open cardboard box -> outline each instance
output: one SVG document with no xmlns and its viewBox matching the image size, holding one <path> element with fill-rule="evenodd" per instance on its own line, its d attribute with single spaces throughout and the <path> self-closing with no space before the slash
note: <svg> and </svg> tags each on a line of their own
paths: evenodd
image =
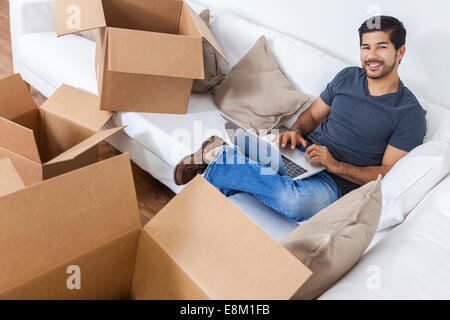
<svg viewBox="0 0 450 320">
<path fill-rule="evenodd" d="M 26 186 L 30 185 L 55 176 L 84 166 L 98 161 L 98 143 L 122 129 L 122 127 L 99 131 L 112 115 L 108 112 L 98 110 L 98 97 L 77 89 L 64 85 L 57 90 L 45 103 L 38 107 L 34 101 L 25 83 L 19 74 L 0 80 L 0 158 L 9 157 Z"/>
<path fill-rule="evenodd" d="M 9 182 L 0 182 L 0 241 L 2 264 L 0 270 L 0 299 L 288 299 L 298 290 L 312 273 L 276 241 L 267 234 L 200 175 L 196 178 L 142 229 L 141 228 L 129 156 L 124 154 L 54 178 L 24 189 L 8 161 L 0 161 L 0 172 L 8 172 Z"/>
<path fill-rule="evenodd" d="M 221 48 L 208 27 L 186 2 L 178 0 L 56 0 L 57 30 L 58 36 L 76 33 L 92 29 L 98 29 L 96 59 L 96 63 L 101 110 L 182 114 L 186 113 L 193 82 L 193 79 L 204 79 L 203 40 L 204 37 L 226 61 Z"/>
</svg>

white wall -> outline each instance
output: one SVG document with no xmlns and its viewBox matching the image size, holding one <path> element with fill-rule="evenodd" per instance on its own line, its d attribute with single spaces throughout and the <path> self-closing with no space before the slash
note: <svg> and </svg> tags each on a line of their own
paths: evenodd
<svg viewBox="0 0 450 320">
<path fill-rule="evenodd" d="M 357 30 L 363 21 L 369 17 L 378 13 L 395 16 L 403 22 L 407 30 L 407 51 L 400 67 L 400 76 L 403 81 L 417 96 L 446 107 L 450 109 L 450 0 L 379 0 L 375 1 L 363 0 L 319 0 L 315 1 L 307 0 L 193 0 L 211 8 L 226 10 L 255 23 L 266 26 L 304 41 L 340 58 L 349 63 L 360 65 L 359 58 L 359 39 Z"/>
</svg>

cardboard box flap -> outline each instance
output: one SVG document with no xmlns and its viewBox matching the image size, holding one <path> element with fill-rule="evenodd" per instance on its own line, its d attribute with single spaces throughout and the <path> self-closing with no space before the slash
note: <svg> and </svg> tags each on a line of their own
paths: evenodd
<svg viewBox="0 0 450 320">
<path fill-rule="evenodd" d="M 99 98 L 96 96 L 82 90 L 64 84 L 47 100 L 40 106 L 40 109 L 58 116 L 75 123 L 81 126 L 89 129 L 94 132 L 98 132 L 112 116 L 111 112 L 99 110 Z"/>
<path fill-rule="evenodd" d="M 44 274 L 85 253 L 102 246 L 130 232 L 141 229 L 131 167 L 128 154 L 124 154 L 41 183 L 0 198 L 0 251 L 4 262 L 0 271 L 0 295 Z M 67 274 L 61 286 L 66 286 Z M 121 266 L 105 266 L 115 268 Z"/>
<path fill-rule="evenodd" d="M 106 23 L 103 8 L 102 0 L 56 0 L 56 28 L 58 36 L 66 35 L 97 28 L 106 27 Z"/>
<path fill-rule="evenodd" d="M 37 106 L 29 90 L 19 74 L 14 75 L 0 80 L 0 117 L 13 121 L 27 113 L 37 110 Z"/>
<path fill-rule="evenodd" d="M 132 31 L 124 29 L 112 28 L 108 28 L 108 35 L 109 39 L 108 46 L 108 67 L 110 71 L 117 72 L 140 74 L 177 77 L 181 78 L 204 79 L 204 69 L 202 43 L 202 39 L 198 37 L 168 34 L 152 32 L 138 31 Z"/>
<path fill-rule="evenodd" d="M 196 25 L 197 28 L 200 33 L 211 45 L 224 60 L 227 63 L 229 63 L 216 39 L 215 38 L 213 34 L 209 28 L 204 22 L 195 12 L 185 1 L 183 4 L 183 9 L 186 8 L 189 12 Z"/>
<path fill-rule="evenodd" d="M 17 191 L 26 188 L 22 180 L 13 166 L 11 162 L 8 158 L 3 158 L 5 159 L 0 159 L 0 198 L 6 195 Z"/>
<path fill-rule="evenodd" d="M 144 228 L 144 235 L 152 238 L 164 252 L 166 256 L 173 261 L 167 265 L 176 265 L 205 293 L 212 299 L 289 299 L 298 290 L 311 274 L 310 270 L 258 226 L 215 188 L 201 176 L 197 176 L 190 184 L 161 210 Z M 139 290 L 132 293 L 138 299 L 144 299 L 146 294 L 152 295 L 152 286 L 157 286 L 158 278 L 148 280 L 150 276 L 141 267 L 141 261 L 146 260 L 146 256 L 154 253 L 139 249 L 133 287 Z M 176 269 L 167 270 L 167 275 L 173 274 Z M 173 279 L 162 279 L 167 283 L 173 282 Z M 157 287 L 165 290 L 164 285 Z"/>
<path fill-rule="evenodd" d="M 33 131 L 18 124 L 8 120 L 0 117 L 0 148 L 4 148 L 10 151 L 35 162 L 41 163 L 41 161 L 35 137 Z"/>
<path fill-rule="evenodd" d="M 101 131 L 97 133 L 75 146 L 51 160 L 44 164 L 49 165 L 65 161 L 69 161 L 73 159 L 87 151 L 99 143 L 113 135 L 124 128 L 126 126 L 121 126 L 123 127 L 118 127 L 106 130 Z"/>
<path fill-rule="evenodd" d="M 182 5 L 182 0 L 138 0 L 104 0 L 103 5 L 106 22 L 109 27 L 148 31 L 177 34 L 179 17 Z"/>
</svg>

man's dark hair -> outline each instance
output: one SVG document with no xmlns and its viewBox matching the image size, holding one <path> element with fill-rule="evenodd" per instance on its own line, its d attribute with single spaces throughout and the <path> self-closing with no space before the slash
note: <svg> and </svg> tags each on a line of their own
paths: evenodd
<svg viewBox="0 0 450 320">
<path fill-rule="evenodd" d="M 403 23 L 396 18 L 391 16 L 379 15 L 381 16 L 375 16 L 368 19 L 361 25 L 359 29 L 360 45 L 362 44 L 362 38 L 365 33 L 380 31 L 388 32 L 390 37 L 390 41 L 394 44 L 395 49 L 398 50 L 401 46 L 405 44 L 406 38 L 406 30 L 404 27 Z"/>
</svg>

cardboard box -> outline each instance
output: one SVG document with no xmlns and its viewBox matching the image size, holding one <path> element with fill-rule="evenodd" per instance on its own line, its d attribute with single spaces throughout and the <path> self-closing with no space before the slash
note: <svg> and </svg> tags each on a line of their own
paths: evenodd
<svg viewBox="0 0 450 320">
<path fill-rule="evenodd" d="M 0 159 L 0 198 L 6 195 L 17 191 L 26 188 L 17 172 L 14 168 L 9 158 Z"/>
<path fill-rule="evenodd" d="M 84 166 L 98 161 L 98 143 L 122 129 L 122 127 L 113 128 L 109 130 L 99 131 L 112 115 L 111 113 L 97 110 L 98 97 L 77 89 L 64 85 L 57 90 L 45 103 L 38 108 L 29 91 L 19 74 L 0 80 L 0 158 L 9 157 L 26 186 Z"/>
<path fill-rule="evenodd" d="M 141 230 L 139 215 L 129 157 L 124 154 L 57 177 L 0 198 L 0 252 L 2 256 L 2 267 L 0 271 L 0 299 L 289 299 L 312 273 L 284 248 L 261 229 L 201 176 L 196 178 Z"/>
<path fill-rule="evenodd" d="M 199 16 L 183 0 L 56 0 L 57 36 L 76 33 L 92 29 L 98 29 L 97 42 L 96 63 L 101 110 L 182 114 L 186 113 L 193 82 L 193 79 L 204 79 L 203 38 L 207 40 L 222 57 L 226 60 L 218 43 L 209 29 Z"/>
</svg>

